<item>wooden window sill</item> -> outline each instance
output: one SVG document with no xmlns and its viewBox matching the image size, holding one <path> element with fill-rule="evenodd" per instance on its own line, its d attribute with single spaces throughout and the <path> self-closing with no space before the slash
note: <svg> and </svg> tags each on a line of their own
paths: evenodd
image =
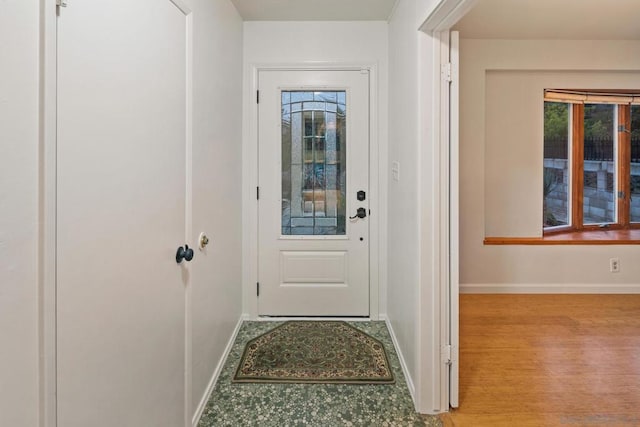
<svg viewBox="0 0 640 427">
<path fill-rule="evenodd" d="M 487 237 L 483 240 L 485 245 L 633 245 L 640 244 L 640 229 L 626 229 L 624 230 L 601 230 L 573 231 L 549 234 L 542 237 Z"/>
</svg>

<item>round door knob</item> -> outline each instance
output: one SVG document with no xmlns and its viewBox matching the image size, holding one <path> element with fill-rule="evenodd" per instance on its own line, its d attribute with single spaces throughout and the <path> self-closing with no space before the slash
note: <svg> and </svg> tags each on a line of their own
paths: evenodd
<svg viewBox="0 0 640 427">
<path fill-rule="evenodd" d="M 193 249 L 189 248 L 185 243 L 184 249 L 181 245 L 178 249 L 176 253 L 176 261 L 177 263 L 181 263 L 183 259 L 187 261 L 191 261 L 193 258 L 194 254 Z"/>
</svg>

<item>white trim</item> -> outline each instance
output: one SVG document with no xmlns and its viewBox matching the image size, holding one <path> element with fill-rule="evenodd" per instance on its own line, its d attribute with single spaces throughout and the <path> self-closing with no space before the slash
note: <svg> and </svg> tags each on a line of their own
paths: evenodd
<svg viewBox="0 0 640 427">
<path fill-rule="evenodd" d="M 407 387 L 415 406 L 416 404 L 416 392 L 413 380 L 411 376 L 407 367 L 406 362 L 397 339 L 391 323 L 389 319 L 385 315 L 381 315 L 380 320 L 384 320 L 392 340 L 394 347 L 396 353 L 400 362 L 400 363 Z"/>
<path fill-rule="evenodd" d="M 450 163 L 449 180 L 449 198 L 450 232 L 449 236 L 450 276 L 450 287 L 449 291 L 450 301 L 450 320 L 449 318 L 451 352 L 449 402 L 450 406 L 455 408 L 459 407 L 459 85 L 459 35 L 458 31 L 451 31 L 450 38 L 451 84 L 450 103 L 450 145 L 449 159 Z"/>
<path fill-rule="evenodd" d="M 39 175 L 39 215 L 40 219 L 38 263 L 39 298 L 39 427 L 55 427 L 57 423 L 57 411 L 56 390 L 57 386 L 56 335 L 56 220 L 57 134 L 57 9 L 55 0 L 40 0 L 40 72 Z"/>
<path fill-rule="evenodd" d="M 190 15 L 192 11 L 191 10 L 184 2 L 183 0 L 168 0 L 172 3 L 186 16 Z"/>
<path fill-rule="evenodd" d="M 243 217 L 242 228 L 247 232 L 243 232 L 243 310 L 248 318 L 258 319 L 258 299 L 255 290 L 258 279 L 258 202 L 256 198 L 256 188 L 259 182 L 258 135 L 258 105 L 255 100 L 256 93 L 258 89 L 258 74 L 260 70 L 279 71 L 346 71 L 369 70 L 369 103 L 370 113 L 369 164 L 369 188 L 370 198 L 369 207 L 372 213 L 370 217 L 369 274 L 369 316 L 371 320 L 379 320 L 380 287 L 383 282 L 380 266 L 383 261 L 380 257 L 381 247 L 385 245 L 382 227 L 386 220 L 386 210 L 382 209 L 381 199 L 387 195 L 383 193 L 384 186 L 379 184 L 383 173 L 380 169 L 381 161 L 385 161 L 380 136 L 378 63 L 375 61 L 340 63 L 326 62 L 278 63 L 261 63 L 251 64 L 245 71 L 245 91 L 244 116 L 245 122 L 243 140 Z"/>
<path fill-rule="evenodd" d="M 169 0 L 185 14 L 186 35 L 185 82 L 186 87 L 185 112 L 185 149 L 186 153 L 185 160 L 185 170 L 186 174 L 185 185 L 185 242 L 189 242 L 194 247 L 198 247 L 197 238 L 193 234 L 193 97 L 193 43 L 194 39 L 193 32 L 193 12 L 180 0 Z M 193 396 L 192 397 L 193 367 L 192 363 L 193 341 L 192 282 L 190 273 L 186 279 L 184 300 L 185 320 L 184 354 L 185 358 L 184 377 L 184 425 L 188 427 L 189 423 Z"/>
<path fill-rule="evenodd" d="M 460 294 L 470 294 L 640 294 L 640 284 L 460 284 Z"/>
<path fill-rule="evenodd" d="M 375 63 L 364 66 L 369 69 L 369 179 L 369 191 L 371 196 L 369 200 L 369 208 L 373 215 L 369 215 L 370 232 L 369 237 L 369 316 L 371 320 L 379 320 L 380 306 L 380 267 L 381 262 L 380 255 L 380 247 L 382 243 L 382 224 L 386 224 L 386 207 L 382 208 L 381 200 L 385 196 L 382 190 L 385 186 L 381 184 L 382 175 L 381 166 L 387 162 L 381 163 L 382 153 L 381 155 L 382 145 L 380 139 L 379 94 L 378 65 Z"/>
<path fill-rule="evenodd" d="M 364 61 L 362 62 L 311 62 L 289 63 L 285 62 L 281 63 L 257 63 L 251 65 L 251 71 L 256 70 L 256 77 L 259 70 L 271 71 L 349 71 L 370 70 L 377 66 L 376 61 Z M 255 82 L 257 86 L 257 80 Z"/>
<path fill-rule="evenodd" d="M 258 106 L 255 100 L 258 74 L 258 66 L 253 66 L 245 70 L 246 75 L 243 84 L 243 131 L 242 154 L 242 259 L 242 307 L 245 318 L 249 319 L 257 317 L 257 297 L 255 299 L 257 278 L 257 267 L 258 247 L 256 243 L 258 234 L 258 205 L 256 197 L 256 189 L 258 185 L 258 165 L 257 122 Z"/>
<path fill-rule="evenodd" d="M 439 400 L 440 353 L 439 336 L 440 322 L 439 267 L 438 253 L 439 243 L 438 230 L 439 197 L 432 179 L 435 175 L 433 169 L 439 168 L 439 155 L 436 155 L 439 138 L 439 70 L 433 75 L 439 60 L 439 49 L 437 39 L 431 36 L 419 33 L 418 45 L 419 75 L 418 88 L 418 132 L 419 210 L 419 271 L 418 296 L 415 309 L 417 313 L 415 337 L 417 344 L 416 357 L 418 361 L 414 380 L 416 388 L 416 410 L 421 413 L 435 413 L 440 411 L 435 402 Z"/>
<path fill-rule="evenodd" d="M 443 99 L 441 80 L 441 66 L 449 62 L 449 50 L 448 33 L 452 26 L 470 10 L 477 0 L 441 0 L 430 11 L 420 30 L 430 37 L 427 42 L 419 45 L 421 62 L 425 63 L 432 62 L 431 79 L 423 77 L 419 83 L 421 90 L 419 100 L 420 119 L 426 123 L 432 123 L 431 129 L 421 128 L 420 141 L 423 148 L 420 157 L 422 168 L 432 167 L 431 175 L 425 173 L 420 176 L 421 197 L 430 199 L 432 206 L 422 204 L 420 215 L 421 240 L 420 245 L 421 272 L 419 288 L 420 302 L 418 322 L 418 357 L 421 362 L 418 367 L 416 396 L 418 412 L 435 413 L 449 410 L 449 365 L 442 363 L 441 350 L 449 342 L 450 326 L 450 260 L 457 257 L 458 245 L 450 241 L 450 222 L 457 221 L 458 213 L 449 206 L 450 181 L 449 176 L 450 154 L 449 147 L 449 98 Z M 432 117 L 423 117 L 424 111 L 429 111 L 432 107 Z M 430 231 L 432 241 L 425 241 L 425 236 Z M 424 71 L 420 76 L 429 76 Z"/>
<path fill-rule="evenodd" d="M 420 28 L 421 31 L 430 33 L 450 30 L 464 15 L 471 10 L 478 0 L 442 0 L 433 8 Z"/>
<path fill-rule="evenodd" d="M 396 13 L 397 10 L 400 2 L 400 0 L 395 0 L 394 4 L 386 20 L 387 23 L 390 23 Z"/>
<path fill-rule="evenodd" d="M 258 316 L 254 321 L 261 321 L 265 322 L 274 321 L 290 321 L 294 320 L 299 321 L 335 321 L 358 322 L 368 322 L 372 320 L 370 317 L 308 317 L 300 316 L 284 317 L 280 317 Z"/>
<path fill-rule="evenodd" d="M 439 278 L 440 294 L 440 327 L 439 333 L 440 339 L 439 346 L 441 354 L 438 360 L 440 367 L 440 396 L 439 409 L 446 412 L 449 408 L 450 378 L 450 368 L 443 359 L 442 352 L 451 342 L 450 332 L 451 290 L 452 285 L 450 273 L 450 168 L 450 124 L 451 120 L 450 107 L 450 88 L 451 82 L 445 78 L 442 66 L 450 66 L 450 33 L 447 29 L 438 34 L 440 55 L 438 61 L 441 65 L 437 78 L 440 86 L 439 97 L 439 140 L 435 145 L 439 154 L 439 167 L 435 168 L 434 185 L 435 194 L 439 197 L 439 214 L 433 216 L 438 219 L 434 222 L 437 228 L 435 235 L 439 244 L 434 258 L 439 261 Z"/>
<path fill-rule="evenodd" d="M 441 175 L 448 172 L 448 141 L 443 145 L 443 138 L 448 137 L 448 126 L 443 126 L 442 120 L 448 116 L 442 114 L 442 101 L 441 66 L 443 62 L 442 53 L 448 53 L 448 32 L 438 32 L 429 36 L 421 37 L 419 46 L 421 68 L 419 75 L 428 77 L 420 81 L 419 111 L 421 124 L 420 131 L 420 210 L 420 273 L 417 339 L 418 343 L 418 361 L 416 380 L 416 409 L 422 413 L 438 413 L 448 410 L 448 404 L 443 404 L 448 397 L 448 366 L 441 362 L 441 349 L 448 341 L 449 320 L 448 313 L 449 260 L 448 245 L 448 223 L 449 219 L 448 192 L 449 180 Z M 443 38 L 447 39 L 444 47 Z"/>
<path fill-rule="evenodd" d="M 245 320 L 244 316 L 241 315 L 228 341 L 224 351 L 215 369 L 196 410 L 191 421 L 193 427 L 197 427 L 197 425 L 211 396 L 223 367 L 226 362 L 235 341 L 238 333 L 242 325 Z"/>
</svg>

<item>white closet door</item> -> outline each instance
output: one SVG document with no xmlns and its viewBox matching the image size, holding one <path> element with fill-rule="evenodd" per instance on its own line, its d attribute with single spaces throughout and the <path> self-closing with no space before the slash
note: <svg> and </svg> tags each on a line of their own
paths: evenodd
<svg viewBox="0 0 640 427">
<path fill-rule="evenodd" d="M 74 1 L 61 11 L 58 23 L 57 334 L 57 405 L 59 427 L 181 426 L 185 424 L 185 288 L 188 276 L 187 263 L 176 263 L 176 248 L 185 244 L 186 206 L 187 89 L 187 14 L 170 0 L 110 0 L 105 2 Z"/>
</svg>

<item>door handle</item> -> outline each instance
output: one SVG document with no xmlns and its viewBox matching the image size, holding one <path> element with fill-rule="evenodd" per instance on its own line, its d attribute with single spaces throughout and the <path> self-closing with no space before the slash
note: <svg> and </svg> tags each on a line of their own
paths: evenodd
<svg viewBox="0 0 640 427">
<path fill-rule="evenodd" d="M 357 209 L 357 211 L 356 215 L 349 217 L 349 219 L 361 218 L 361 219 L 366 217 L 367 216 L 366 209 L 362 207 L 361 207 Z"/>
<path fill-rule="evenodd" d="M 186 243 L 184 249 L 181 245 L 176 252 L 176 261 L 178 264 L 182 262 L 183 259 L 187 261 L 191 261 L 193 258 L 194 254 L 193 249 L 189 248 L 187 244 Z"/>
</svg>

